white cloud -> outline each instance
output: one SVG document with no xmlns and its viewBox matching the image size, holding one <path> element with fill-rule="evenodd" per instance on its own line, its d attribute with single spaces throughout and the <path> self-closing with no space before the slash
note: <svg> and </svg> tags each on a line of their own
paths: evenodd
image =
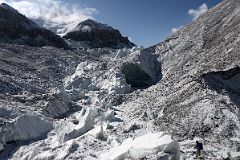
<svg viewBox="0 0 240 160">
<path fill-rule="evenodd" d="M 172 28 L 171 33 L 173 33 L 177 31 L 184 26 L 182 24 L 180 27 L 176 27 Z"/>
<path fill-rule="evenodd" d="M 75 26 L 80 22 L 89 18 L 94 19 L 94 13 L 95 15 L 98 11 L 94 8 L 83 7 L 78 3 L 73 4 L 64 0 L 0 0 L 0 3 L 6 3 L 16 9 L 21 13 L 34 20 L 37 22 L 42 23 L 42 26 L 54 30 L 59 34 L 66 32 L 69 28 L 73 28 Z"/>
<path fill-rule="evenodd" d="M 188 12 L 189 15 L 193 17 L 193 20 L 196 20 L 199 16 L 208 11 L 208 7 L 206 3 L 204 3 L 200 6 L 199 7 L 198 9 L 190 9 Z"/>
<path fill-rule="evenodd" d="M 206 3 L 203 3 L 202 5 L 197 8 L 199 9 L 189 9 L 188 13 L 191 17 L 192 15 L 193 20 L 196 20 L 199 16 L 208 11 L 208 7 Z M 177 31 L 184 26 L 182 25 L 179 27 L 175 27 L 171 29 L 171 33 L 173 33 Z"/>
</svg>

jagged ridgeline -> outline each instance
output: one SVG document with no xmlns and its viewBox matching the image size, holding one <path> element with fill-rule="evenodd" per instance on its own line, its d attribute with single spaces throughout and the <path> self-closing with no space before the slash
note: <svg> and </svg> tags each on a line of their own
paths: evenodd
<svg viewBox="0 0 240 160">
<path fill-rule="evenodd" d="M 240 155 L 240 65 L 240 0 L 224 0 L 194 21 L 180 29 L 162 42 L 149 48 L 137 47 L 118 31 L 107 25 L 91 20 L 83 21 L 61 38 L 52 32 L 42 28 L 6 4 L 0 4 L 0 136 L 0 159 L 25 160 L 56 159 L 112 160 L 133 159 L 160 159 L 167 160 L 194 159 L 195 155 L 193 148 L 197 140 L 203 143 L 205 159 L 221 160 L 226 159 L 239 159 Z"/>
</svg>

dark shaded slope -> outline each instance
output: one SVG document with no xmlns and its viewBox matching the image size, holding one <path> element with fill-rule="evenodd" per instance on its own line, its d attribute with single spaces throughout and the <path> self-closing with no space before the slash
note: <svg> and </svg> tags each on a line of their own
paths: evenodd
<svg viewBox="0 0 240 160">
<path fill-rule="evenodd" d="M 11 7 L 4 3 L 0 5 L 0 42 L 8 43 L 12 43 L 38 47 L 47 46 L 53 46 L 61 48 L 67 48 L 67 45 L 63 39 L 49 30 L 42 28 L 32 21 Z"/>
</svg>

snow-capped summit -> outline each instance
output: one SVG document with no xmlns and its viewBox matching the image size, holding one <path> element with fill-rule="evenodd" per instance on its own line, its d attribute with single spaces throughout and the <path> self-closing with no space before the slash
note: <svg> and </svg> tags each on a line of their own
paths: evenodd
<svg viewBox="0 0 240 160">
<path fill-rule="evenodd" d="M 81 42 L 82 41 L 87 42 L 88 45 L 94 48 L 101 48 L 105 47 L 116 48 L 125 48 L 123 47 L 130 48 L 136 45 L 129 41 L 127 37 L 123 37 L 120 32 L 120 31 L 113 28 L 106 24 L 103 24 L 93 20 L 89 19 L 80 23 L 74 28 L 63 36 L 63 38 L 68 39 L 75 41 Z"/>
<path fill-rule="evenodd" d="M 84 32 L 90 32 L 94 30 L 108 30 L 113 31 L 114 29 L 108 25 L 107 24 L 103 24 L 91 19 L 88 19 L 78 24 L 72 31 L 78 31 L 80 30 Z"/>
<path fill-rule="evenodd" d="M 4 3 L 3 3 L 1 4 L 0 5 L 0 42 L 9 43 L 21 44 L 23 45 L 36 46 L 40 47 L 41 46 L 53 46 L 62 48 L 66 48 L 68 46 L 65 42 L 61 37 L 46 29 L 42 28 L 37 24 L 26 17 L 10 6 Z"/>
</svg>

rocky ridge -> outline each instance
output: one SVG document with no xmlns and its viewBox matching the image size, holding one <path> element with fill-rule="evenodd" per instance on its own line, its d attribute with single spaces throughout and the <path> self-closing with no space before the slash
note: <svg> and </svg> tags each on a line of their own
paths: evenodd
<svg viewBox="0 0 240 160">
<path fill-rule="evenodd" d="M 41 47 L 42 46 L 48 46 L 46 45 L 62 48 L 66 48 L 67 46 L 66 42 L 59 36 L 58 36 L 52 32 L 46 29 L 42 28 L 32 21 L 28 19 L 28 18 L 21 14 L 16 10 L 8 5 L 4 3 L 3 2 L 0 6 L 0 38 L 0 42 L 11 43 L 20 44 L 24 45 Z"/>
</svg>

